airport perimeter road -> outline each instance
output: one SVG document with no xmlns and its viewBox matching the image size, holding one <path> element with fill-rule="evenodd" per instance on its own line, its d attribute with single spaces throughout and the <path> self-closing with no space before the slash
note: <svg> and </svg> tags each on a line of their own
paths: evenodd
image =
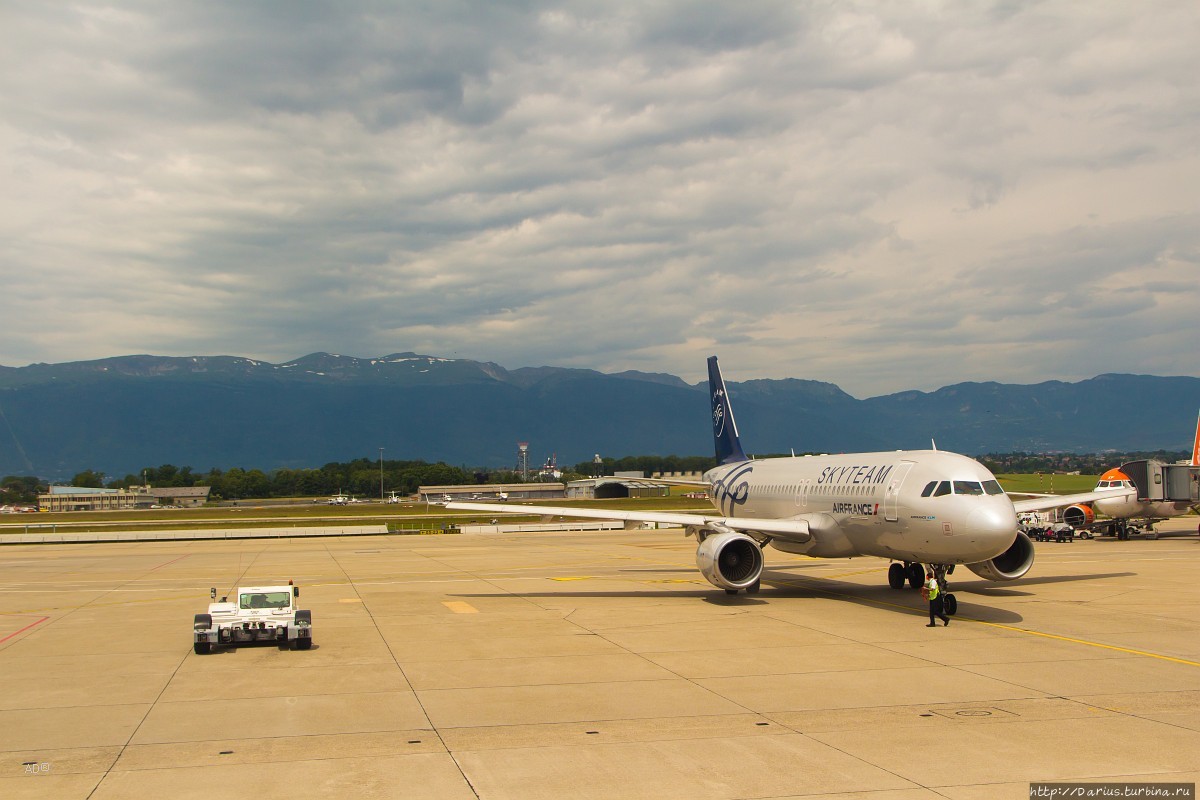
<svg viewBox="0 0 1200 800">
<path fill-rule="evenodd" d="M 1025 798 L 1030 781 L 1197 781 L 1200 760 L 1200 537 L 1039 544 L 1032 577 L 1008 585 L 987 584 L 962 568 L 952 578 L 961 613 L 949 627 L 928 628 L 918 593 L 887 589 L 885 561 L 819 561 L 771 552 L 762 593 L 727 598 L 694 571 L 693 542 L 673 531 L 371 537 L 0 547 L 0 798 L 483 798 L 487 800 L 797 798 Z M 259 645 L 197 657 L 190 646 L 192 615 L 205 609 L 209 590 L 289 580 L 301 586 L 300 605 L 313 610 L 316 647 L 300 652 Z"/>
</svg>

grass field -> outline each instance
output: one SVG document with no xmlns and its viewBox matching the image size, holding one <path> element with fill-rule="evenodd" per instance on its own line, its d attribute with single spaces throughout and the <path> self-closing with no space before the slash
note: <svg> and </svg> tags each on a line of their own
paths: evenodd
<svg viewBox="0 0 1200 800">
<path fill-rule="evenodd" d="M 1033 474 L 997 474 L 997 478 L 1006 492 L 1019 493 L 1025 492 L 1053 494 L 1068 494 L 1090 492 L 1095 488 L 1099 476 L 1093 475 Z"/>
<path fill-rule="evenodd" d="M 469 524 L 490 521 L 493 517 L 481 512 L 449 511 L 437 505 L 364 503 L 345 506 L 331 506 L 324 503 L 309 503 L 256 505 L 254 500 L 245 500 L 237 506 L 209 506 L 192 509 L 151 509 L 132 511 L 47 513 L 3 515 L 0 519 L 0 535 L 50 529 L 88 532 L 121 528 L 144 530 L 221 528 L 235 526 L 240 528 L 303 526 L 370 525 L 387 524 L 391 530 L 426 530 L 444 528 L 452 524 Z M 578 501 L 553 500 L 549 502 L 587 508 L 674 510 L 711 510 L 706 501 L 673 496 L 669 497 Z M 509 516 L 505 519 L 511 522 L 535 519 Z M 511 508 L 518 511 L 521 504 L 513 501 Z"/>
</svg>

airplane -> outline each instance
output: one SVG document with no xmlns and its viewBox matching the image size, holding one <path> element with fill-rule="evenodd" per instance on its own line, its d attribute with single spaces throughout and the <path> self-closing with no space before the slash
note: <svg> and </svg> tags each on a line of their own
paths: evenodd
<svg viewBox="0 0 1200 800">
<path fill-rule="evenodd" d="M 1095 525 L 1095 512 L 1099 512 L 1111 518 L 1115 522 L 1102 524 L 1109 534 L 1114 534 L 1120 539 L 1128 539 L 1130 527 L 1136 527 L 1136 522 L 1144 520 L 1148 527 L 1156 521 L 1184 515 L 1200 506 L 1200 495 L 1196 485 L 1200 478 L 1200 415 L 1198 418 L 1190 462 L 1167 466 L 1152 460 L 1135 461 L 1107 471 L 1101 475 L 1095 488 L 1102 496 L 1090 503 L 1075 503 L 1062 510 L 1063 521 L 1077 528 Z M 1163 492 L 1163 476 L 1166 471 L 1186 472 L 1191 485 L 1173 496 Z M 1151 483 L 1156 487 L 1158 497 L 1149 497 Z M 1136 474 L 1141 480 L 1133 480 Z"/>
<path fill-rule="evenodd" d="M 765 564 L 763 552 L 767 544 L 782 552 L 825 558 L 872 556 L 889 559 L 888 582 L 893 589 L 922 586 L 927 564 L 945 589 L 947 576 L 958 564 L 991 581 L 1012 581 L 1026 574 L 1034 562 L 1034 544 L 1018 527 L 1016 507 L 989 470 L 969 457 L 937 449 L 752 459 L 745 454 L 716 356 L 708 358 L 713 437 L 718 465 L 703 475 L 716 514 L 589 509 L 549 506 L 506 506 L 458 502 L 446 504 L 449 509 L 623 520 L 628 528 L 648 522 L 682 525 L 688 535 L 697 537 L 696 565 L 705 579 L 728 594 L 758 593 Z M 1027 511 L 1098 499 L 1094 493 L 1021 501 Z M 944 606 L 949 615 L 958 609 L 953 594 L 945 594 Z"/>
</svg>

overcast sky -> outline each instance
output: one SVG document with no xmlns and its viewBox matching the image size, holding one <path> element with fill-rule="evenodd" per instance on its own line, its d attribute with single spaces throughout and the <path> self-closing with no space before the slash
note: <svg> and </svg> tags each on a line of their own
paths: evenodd
<svg viewBox="0 0 1200 800">
<path fill-rule="evenodd" d="M 0 16 L 0 364 L 11 366 L 132 354 L 241 355 L 280 363 L 316 350 L 368 357 L 404 351 L 496 362 L 508 368 L 544 365 L 667 372 L 698 382 L 707 355 L 719 354 L 728 379 L 796 377 L 834 382 L 857 397 L 978 380 L 1030 383 L 1116 372 L 1200 376 L 1200 9 L 1194 0 L 1175 2 L 682 2 L 197 2 L 51 3 L 4 0 Z"/>
</svg>

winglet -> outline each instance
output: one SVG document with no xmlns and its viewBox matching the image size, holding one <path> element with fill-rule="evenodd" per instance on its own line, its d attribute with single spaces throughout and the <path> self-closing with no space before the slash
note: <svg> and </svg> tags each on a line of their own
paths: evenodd
<svg viewBox="0 0 1200 800">
<path fill-rule="evenodd" d="M 1200 466 L 1200 415 L 1198 415 L 1196 434 L 1193 446 L 1191 465 L 1194 466 Z"/>
<path fill-rule="evenodd" d="M 708 359 L 709 382 L 712 410 L 712 420 L 716 457 L 719 465 L 741 462 L 748 460 L 742 448 L 725 385 L 715 355 Z"/>
</svg>

